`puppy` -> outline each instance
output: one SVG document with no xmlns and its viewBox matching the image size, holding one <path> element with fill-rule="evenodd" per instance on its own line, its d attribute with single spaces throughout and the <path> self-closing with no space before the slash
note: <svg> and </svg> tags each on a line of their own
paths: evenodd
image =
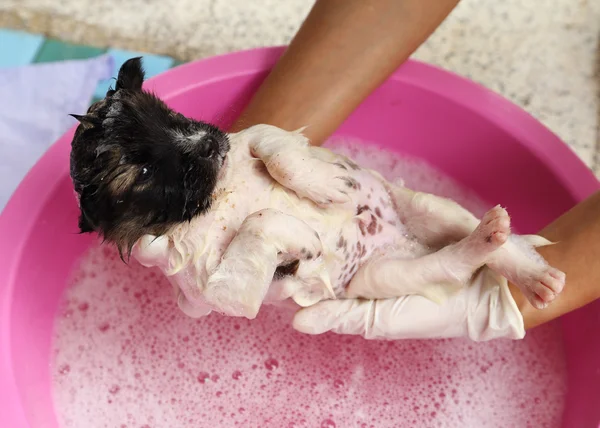
<svg viewBox="0 0 600 428">
<path fill-rule="evenodd" d="M 120 69 L 115 86 L 83 116 L 73 116 L 80 122 L 72 142 L 71 173 L 81 212 L 79 226 L 82 232 L 96 232 L 117 246 L 124 258 L 132 255 L 144 265 L 161 267 L 175 288 L 180 308 L 190 316 L 201 316 L 214 309 L 231 316 L 255 317 L 261 304 L 290 300 L 303 307 L 324 299 L 352 297 L 375 298 L 395 297 L 398 289 L 439 301 L 465 284 L 477 269 L 486 265 L 518 286 L 535 307 L 542 308 L 563 289 L 565 274 L 547 265 L 531 246 L 549 244 L 542 237 L 511 237 L 508 213 L 499 206 L 487 212 L 481 221 L 452 201 L 387 183 L 381 176 L 323 148 L 312 147 L 300 131 L 290 132 L 262 124 L 231 135 L 212 125 L 182 116 L 143 88 L 144 75 L 140 57 L 128 60 Z M 369 288 L 351 280 L 357 271 L 369 261 L 391 251 L 401 255 L 396 268 L 404 273 L 403 284 L 383 284 Z"/>
</svg>

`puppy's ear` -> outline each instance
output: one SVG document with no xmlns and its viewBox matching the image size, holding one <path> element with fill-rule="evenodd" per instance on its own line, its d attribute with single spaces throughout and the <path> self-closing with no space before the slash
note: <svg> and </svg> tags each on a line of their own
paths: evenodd
<svg viewBox="0 0 600 428">
<path fill-rule="evenodd" d="M 79 206 L 80 204 L 80 215 L 78 224 L 81 234 L 87 233 L 94 232 L 94 228 L 93 221 L 86 213 L 91 211 L 88 210 L 88 205 L 91 203 L 90 198 L 90 192 L 87 191 L 85 188 L 80 195 Z"/>
<path fill-rule="evenodd" d="M 128 60 L 122 65 L 119 71 L 115 89 L 116 92 L 122 89 L 134 91 L 140 91 L 145 77 L 145 73 L 142 65 L 142 61 L 141 57 L 136 57 Z"/>
<path fill-rule="evenodd" d="M 68 115 L 74 118 L 82 125 L 84 129 L 90 129 L 96 126 L 100 126 L 102 122 L 97 118 L 93 116 L 89 115 L 82 115 L 70 114 Z"/>
<path fill-rule="evenodd" d="M 83 212 L 80 215 L 79 220 L 79 224 L 78 224 L 80 231 L 81 234 L 94 232 L 92 225 L 88 222 L 87 218 Z"/>
</svg>

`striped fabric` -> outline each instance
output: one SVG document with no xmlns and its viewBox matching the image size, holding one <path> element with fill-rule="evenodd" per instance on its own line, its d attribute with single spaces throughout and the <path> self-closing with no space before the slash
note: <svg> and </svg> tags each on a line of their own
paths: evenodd
<svg viewBox="0 0 600 428">
<path fill-rule="evenodd" d="M 122 63 L 129 58 L 143 55 L 147 78 L 152 77 L 181 63 L 170 57 L 150 54 L 141 52 L 135 52 L 109 48 L 107 49 L 89 46 L 72 44 L 53 39 L 49 39 L 39 34 L 31 34 L 12 30 L 0 29 L 0 68 L 15 67 L 29 64 L 65 60 L 86 59 L 106 53 L 110 54 L 114 60 L 114 69 L 112 74 L 115 76 Z M 104 81 L 99 83 L 95 93 L 95 99 L 103 98 L 112 81 Z"/>
</svg>

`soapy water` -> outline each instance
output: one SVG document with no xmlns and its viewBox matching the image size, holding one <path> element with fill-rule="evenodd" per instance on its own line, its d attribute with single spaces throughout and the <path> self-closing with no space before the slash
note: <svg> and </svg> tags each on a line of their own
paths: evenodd
<svg viewBox="0 0 600 428">
<path fill-rule="evenodd" d="M 474 344 L 467 339 L 386 341 L 368 341 L 359 337 L 328 334 L 317 336 L 302 335 L 291 328 L 291 314 L 275 307 L 263 307 L 256 321 L 212 315 L 196 320 L 188 318 L 177 309 L 169 282 L 156 270 L 143 268 L 134 261 L 127 267 L 112 247 L 98 246 L 91 248 L 74 272 L 56 327 L 53 365 L 55 407 L 62 427 L 180 428 L 189 427 L 393 427 L 408 426 L 431 427 L 546 427 L 559 426 L 566 389 L 565 363 L 559 327 L 552 323 L 531 331 L 523 341 L 499 340 Z M 350 155 L 362 165 L 378 170 L 389 180 L 402 176 L 409 187 L 451 197 L 480 216 L 489 206 L 425 164 L 346 141 L 333 144 L 336 150 Z"/>
</svg>

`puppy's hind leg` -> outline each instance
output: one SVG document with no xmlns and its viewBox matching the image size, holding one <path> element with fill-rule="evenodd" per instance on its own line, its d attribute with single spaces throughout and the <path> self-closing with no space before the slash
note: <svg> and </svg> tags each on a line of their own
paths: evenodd
<svg viewBox="0 0 600 428">
<path fill-rule="evenodd" d="M 251 319 L 255 318 L 274 278 L 278 265 L 284 270 L 294 269 L 297 261 L 310 260 L 320 257 L 322 252 L 322 244 L 317 233 L 303 221 L 273 209 L 264 209 L 249 216 L 245 219 L 233 240 L 229 245 L 216 271 L 209 275 L 203 297 L 218 312 L 231 316 L 243 316 Z"/>
<path fill-rule="evenodd" d="M 399 216 L 413 234 L 425 244 L 438 248 L 451 242 L 459 240 L 468 235 L 477 227 L 478 221 L 475 216 L 453 201 L 433 195 L 417 192 L 398 186 L 390 186 L 390 193 L 395 202 Z M 512 236 L 488 261 L 488 266 L 497 273 L 503 276 L 518 287 L 534 307 L 541 309 L 547 306 L 562 290 L 565 284 L 565 277 L 564 273 L 548 265 L 532 247 L 546 245 L 550 243 L 536 235 L 526 237 Z M 492 211 L 509 219 L 505 210 L 496 206 Z"/>
<path fill-rule="evenodd" d="M 452 200 L 421 192 L 414 191 L 402 186 L 393 185 L 386 183 L 391 197 L 401 220 L 414 235 L 423 243 L 432 247 L 439 248 L 448 244 L 459 241 L 472 233 L 479 224 L 479 220 L 470 212 Z"/>
<path fill-rule="evenodd" d="M 491 259 L 493 255 L 508 239 L 510 224 L 508 216 L 503 209 L 493 209 L 484 215 L 480 223 L 470 235 L 458 242 L 444 247 L 438 251 L 415 259 L 407 259 L 390 254 L 369 262 L 356 273 L 346 291 L 346 297 L 360 297 L 370 299 L 382 299 L 414 294 L 421 295 L 435 301 L 443 300 L 459 288 L 465 285 L 474 273 Z"/>
</svg>

